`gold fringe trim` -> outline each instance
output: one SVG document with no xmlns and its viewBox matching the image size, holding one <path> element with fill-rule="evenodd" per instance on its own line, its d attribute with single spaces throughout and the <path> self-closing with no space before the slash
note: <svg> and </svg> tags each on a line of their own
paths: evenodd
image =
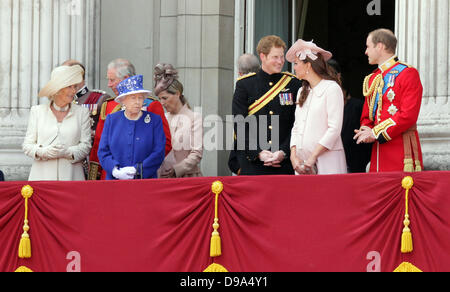
<svg viewBox="0 0 450 292">
<path fill-rule="evenodd" d="M 216 272 L 228 272 L 228 270 L 223 266 L 219 264 L 213 263 L 206 269 L 202 272 L 218 273 Z"/>
<path fill-rule="evenodd" d="M 398 268 L 393 271 L 396 272 L 424 272 L 412 264 L 408 262 L 403 262 Z"/>
<path fill-rule="evenodd" d="M 212 184 L 212 191 L 215 195 L 215 214 L 213 228 L 214 230 L 211 237 L 210 246 L 210 257 L 216 257 L 221 256 L 222 252 L 221 251 L 221 239 L 218 230 L 220 226 L 218 222 L 219 222 L 218 213 L 218 201 L 220 193 L 223 191 L 223 183 L 219 181 L 217 181 Z"/>
<path fill-rule="evenodd" d="M 409 159 L 409 158 L 404 160 L 404 172 L 410 172 L 410 173 L 414 172 L 414 164 L 413 159 Z"/>
<path fill-rule="evenodd" d="M 421 172 L 423 170 L 421 164 L 422 163 L 418 160 L 416 160 L 415 163 L 416 166 L 415 171 L 417 172 Z"/>
<path fill-rule="evenodd" d="M 409 227 L 410 223 L 409 216 L 409 205 L 408 207 L 409 201 L 409 190 L 413 188 L 414 182 L 412 177 L 408 176 L 409 177 L 405 177 L 402 181 L 402 187 L 406 190 L 405 199 L 405 218 L 403 222 L 404 224 L 404 228 L 402 233 L 401 244 L 401 252 L 404 253 L 411 253 L 413 250 L 413 242 L 411 230 Z"/>
<path fill-rule="evenodd" d="M 25 200 L 25 211 L 24 224 L 23 229 L 24 233 L 22 234 L 19 246 L 18 253 L 19 258 L 24 259 L 32 258 L 31 257 L 31 240 L 29 235 L 28 232 L 30 230 L 28 218 L 28 201 L 32 196 L 34 191 L 32 187 L 28 185 L 27 185 L 22 188 L 21 193 L 21 194 Z"/>
</svg>

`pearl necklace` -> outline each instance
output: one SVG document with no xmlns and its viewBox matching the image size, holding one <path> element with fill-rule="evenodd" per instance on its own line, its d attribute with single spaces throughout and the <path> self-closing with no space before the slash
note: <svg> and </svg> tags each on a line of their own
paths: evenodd
<svg viewBox="0 0 450 292">
<path fill-rule="evenodd" d="M 53 101 L 52 105 L 55 110 L 59 112 L 67 112 L 70 108 L 70 104 L 69 104 L 64 107 L 61 107 L 57 106 Z"/>
</svg>

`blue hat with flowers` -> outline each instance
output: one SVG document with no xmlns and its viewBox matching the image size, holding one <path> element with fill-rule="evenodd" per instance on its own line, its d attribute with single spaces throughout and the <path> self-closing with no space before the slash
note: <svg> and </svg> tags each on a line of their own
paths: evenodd
<svg viewBox="0 0 450 292">
<path fill-rule="evenodd" d="M 147 95 L 147 96 L 151 95 L 152 92 L 143 88 L 143 75 L 137 75 L 128 78 L 124 80 L 116 87 L 120 95 L 115 98 L 116 102 L 120 103 L 123 98 L 129 95 L 143 93 Z"/>
</svg>

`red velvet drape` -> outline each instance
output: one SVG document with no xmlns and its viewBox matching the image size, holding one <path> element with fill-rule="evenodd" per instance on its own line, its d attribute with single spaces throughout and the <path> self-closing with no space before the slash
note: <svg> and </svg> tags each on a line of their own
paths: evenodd
<svg viewBox="0 0 450 292">
<path fill-rule="evenodd" d="M 29 202 L 29 219 L 32 254 L 32 259 L 19 259 L 17 254 L 24 218 L 24 200 L 19 192 L 27 182 L 0 182 L 0 271 L 14 271 L 21 265 L 36 271 L 66 271 L 72 260 L 68 255 L 71 251 L 79 254 L 80 271 L 165 271 L 200 272 L 215 262 L 234 272 L 321 271 L 366 271 L 373 261 L 369 255 L 378 254 L 381 271 L 391 272 L 403 262 L 410 262 L 423 271 L 450 271 L 450 172 L 424 172 L 412 174 L 414 186 L 409 195 L 409 209 L 414 248 L 411 254 L 401 254 L 400 249 L 405 207 L 405 190 L 400 186 L 405 174 L 399 173 L 328 176 L 237 177 L 134 181 L 130 182 L 31 182 L 35 192 Z M 211 190 L 211 184 L 218 179 L 225 185 L 219 199 L 219 231 L 222 242 L 222 256 L 214 259 L 209 258 L 210 240 L 214 218 L 214 195 Z"/>
</svg>

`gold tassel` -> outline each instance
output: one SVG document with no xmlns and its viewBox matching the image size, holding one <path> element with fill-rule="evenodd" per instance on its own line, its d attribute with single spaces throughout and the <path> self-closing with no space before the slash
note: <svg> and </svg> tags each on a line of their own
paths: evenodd
<svg viewBox="0 0 450 292">
<path fill-rule="evenodd" d="M 222 182 L 218 181 L 217 181 L 212 184 L 212 190 L 215 195 L 215 215 L 213 227 L 214 231 L 213 231 L 210 243 L 210 257 L 216 257 L 221 256 L 221 239 L 218 230 L 220 226 L 218 222 L 219 222 L 218 213 L 218 201 L 220 193 L 223 191 L 223 186 Z"/>
<path fill-rule="evenodd" d="M 408 199 L 409 194 L 409 190 L 413 188 L 414 182 L 412 177 L 408 176 L 409 177 L 405 177 L 402 181 L 402 187 L 406 190 L 405 199 L 405 220 L 403 221 L 404 225 L 404 228 L 402 233 L 401 244 L 401 252 L 404 253 L 411 253 L 413 250 L 413 243 L 411 230 L 409 227 L 410 223 L 409 216 L 409 208 L 408 204 L 409 198 Z"/>
<path fill-rule="evenodd" d="M 414 172 L 414 166 L 413 159 L 405 159 L 404 162 L 404 172 Z"/>
<path fill-rule="evenodd" d="M 218 220 L 216 217 L 213 225 L 214 231 L 212 234 L 210 245 L 210 256 L 212 257 L 216 257 L 221 256 L 221 240 L 219 232 L 217 230 L 219 227 Z"/>
<path fill-rule="evenodd" d="M 423 170 L 421 164 L 422 163 L 418 160 L 415 161 L 416 166 L 415 171 L 417 172 L 421 172 Z"/>
<path fill-rule="evenodd" d="M 28 199 L 32 198 L 33 192 L 33 188 L 28 185 L 23 187 L 21 193 L 23 197 L 25 200 L 25 216 L 23 229 L 24 233 L 22 234 L 19 246 L 18 254 L 19 258 L 24 259 L 32 258 L 31 257 L 31 241 L 28 232 L 30 230 L 28 218 Z"/>
<path fill-rule="evenodd" d="M 408 227 L 410 223 L 409 218 L 405 218 L 404 224 L 405 226 L 402 233 L 401 248 L 401 252 L 404 253 L 409 253 L 413 251 L 412 233 L 411 232 L 410 228 Z M 410 216 L 406 216 L 404 217 L 408 217 Z"/>
</svg>

